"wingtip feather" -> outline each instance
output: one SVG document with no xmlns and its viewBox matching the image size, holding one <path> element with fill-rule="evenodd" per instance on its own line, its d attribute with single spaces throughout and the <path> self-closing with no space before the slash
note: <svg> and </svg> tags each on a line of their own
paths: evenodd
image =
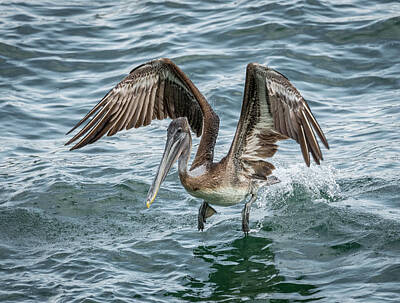
<svg viewBox="0 0 400 303">
<path fill-rule="evenodd" d="M 306 116 L 308 117 L 312 124 L 318 135 L 325 147 L 329 150 L 329 145 L 327 140 L 323 132 L 308 106 L 306 103 L 305 110 Z"/>
<path fill-rule="evenodd" d="M 76 127 L 74 127 L 68 131 L 65 135 L 69 135 L 70 133 L 76 129 Z"/>
<path fill-rule="evenodd" d="M 310 157 L 308 147 L 306 141 L 304 130 L 302 125 L 300 125 L 300 141 L 301 149 L 303 156 L 304 159 L 307 166 L 308 167 L 310 167 Z"/>
</svg>

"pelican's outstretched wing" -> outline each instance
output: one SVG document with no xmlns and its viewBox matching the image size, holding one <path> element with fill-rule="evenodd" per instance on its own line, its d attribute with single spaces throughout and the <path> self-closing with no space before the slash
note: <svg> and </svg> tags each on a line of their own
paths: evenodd
<svg viewBox="0 0 400 303">
<path fill-rule="evenodd" d="M 250 63 L 247 67 L 245 88 L 242 109 L 235 136 L 228 155 L 237 164 L 254 177 L 264 178 L 272 172 L 273 165 L 264 161 L 266 157 L 272 157 L 277 149 L 276 141 L 291 138 L 300 144 L 303 156 L 308 167 L 310 163 L 310 152 L 318 165 L 323 158 L 320 148 L 313 130 L 317 133 L 323 144 L 329 149 L 328 143 L 319 125 L 305 100 L 285 76 L 274 70 L 258 64 Z"/>
<path fill-rule="evenodd" d="M 88 123 L 70 140 L 65 144 L 67 145 L 77 140 L 81 139 L 71 150 L 79 148 L 96 141 L 106 134 L 111 136 L 123 129 L 136 128 L 150 124 L 153 119 L 158 119 L 186 117 L 192 129 L 198 137 L 202 134 L 203 122 L 203 117 L 207 118 L 210 113 L 216 116 L 203 96 L 185 74 L 169 59 L 163 58 L 142 64 L 132 70 L 129 75 L 108 92 L 98 104 L 73 128 L 67 134 L 74 130 L 91 117 Z"/>
</svg>

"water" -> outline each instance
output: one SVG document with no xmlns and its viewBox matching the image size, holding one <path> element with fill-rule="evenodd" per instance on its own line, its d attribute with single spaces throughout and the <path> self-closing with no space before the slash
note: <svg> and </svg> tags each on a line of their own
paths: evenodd
<svg viewBox="0 0 400 303">
<path fill-rule="evenodd" d="M 238 1 L 227 4 L 217 1 L 123 1 L 119 3 L 104 0 L 95 2 L 9 1 L 0 3 L 0 245 L 0 302 L 240 302 L 400 302 L 400 297 L 400 130 L 400 4 L 396 1 Z M 156 122 L 150 127 L 124 132 L 78 151 L 70 152 L 63 145 L 67 140 L 65 134 L 99 99 L 134 67 L 148 60 L 161 57 L 170 57 L 186 72 L 207 98 L 221 118 L 221 128 L 216 150 L 216 159 L 222 158 L 229 148 L 240 112 L 246 64 L 252 62 L 267 64 L 287 75 L 308 101 L 331 145 L 322 165 L 306 169 L 296 142 L 284 142 L 273 161 L 281 183 L 262 190 L 250 216 L 251 234 L 243 238 L 240 219 L 241 205 L 217 209 L 218 214 L 210 219 L 202 233 L 196 230 L 199 201 L 189 196 L 181 186 L 174 167 L 149 211 L 145 206 L 146 193 L 161 157 L 169 121 Z"/>
</svg>

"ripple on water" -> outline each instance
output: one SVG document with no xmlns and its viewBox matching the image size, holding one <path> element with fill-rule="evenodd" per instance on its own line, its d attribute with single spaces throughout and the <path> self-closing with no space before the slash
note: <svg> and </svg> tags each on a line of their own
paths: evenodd
<svg viewBox="0 0 400 303">
<path fill-rule="evenodd" d="M 399 165 L 399 55 L 399 2 L 358 0 L 344 3 L 293 0 L 287 2 L 255 1 L 180 3 L 176 1 L 159 2 L 77 2 L 65 3 L 16 1 L 0 4 L 0 125 L 0 301 L 15 302 L 61 301 L 76 302 L 138 301 L 142 302 L 223 301 L 246 301 L 397 302 L 399 290 Z M 144 204 L 147 191 L 162 154 L 168 121 L 155 121 L 151 127 L 124 132 L 79 151 L 67 152 L 65 133 L 120 80 L 134 67 L 150 59 L 169 56 L 183 69 L 208 99 L 222 119 L 216 158 L 221 159 L 229 149 L 241 108 L 246 63 L 253 62 L 267 64 L 287 75 L 305 97 L 326 134 L 332 149 L 325 151 L 323 166 L 306 169 L 296 142 L 283 142 L 273 161 L 281 183 L 262 189 L 250 217 L 251 233 L 246 239 L 242 234 L 240 220 L 241 205 L 217 209 L 218 213 L 208 220 L 205 232 L 197 232 L 197 213 L 200 201 L 189 196 L 180 185 L 175 167 L 166 179 L 155 203 L 147 210 Z"/>
</svg>

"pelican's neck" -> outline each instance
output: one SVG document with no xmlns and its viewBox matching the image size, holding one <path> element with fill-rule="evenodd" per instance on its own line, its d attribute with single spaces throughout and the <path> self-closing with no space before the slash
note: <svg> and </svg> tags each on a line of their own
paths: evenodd
<svg viewBox="0 0 400 303">
<path fill-rule="evenodd" d="M 203 123 L 203 130 L 202 135 L 196 155 L 192 163 L 190 170 L 193 170 L 198 167 L 205 165 L 207 166 L 213 163 L 214 154 L 214 150 L 219 129 L 219 118 L 214 112 L 211 107 L 207 104 L 209 108 L 206 116 L 204 114 Z"/>
<path fill-rule="evenodd" d="M 182 152 L 178 160 L 178 169 L 180 178 L 187 176 L 188 173 L 187 172 L 188 164 L 190 157 L 192 146 L 192 141 L 190 136 L 189 141 L 189 143 L 185 149 Z"/>
</svg>

